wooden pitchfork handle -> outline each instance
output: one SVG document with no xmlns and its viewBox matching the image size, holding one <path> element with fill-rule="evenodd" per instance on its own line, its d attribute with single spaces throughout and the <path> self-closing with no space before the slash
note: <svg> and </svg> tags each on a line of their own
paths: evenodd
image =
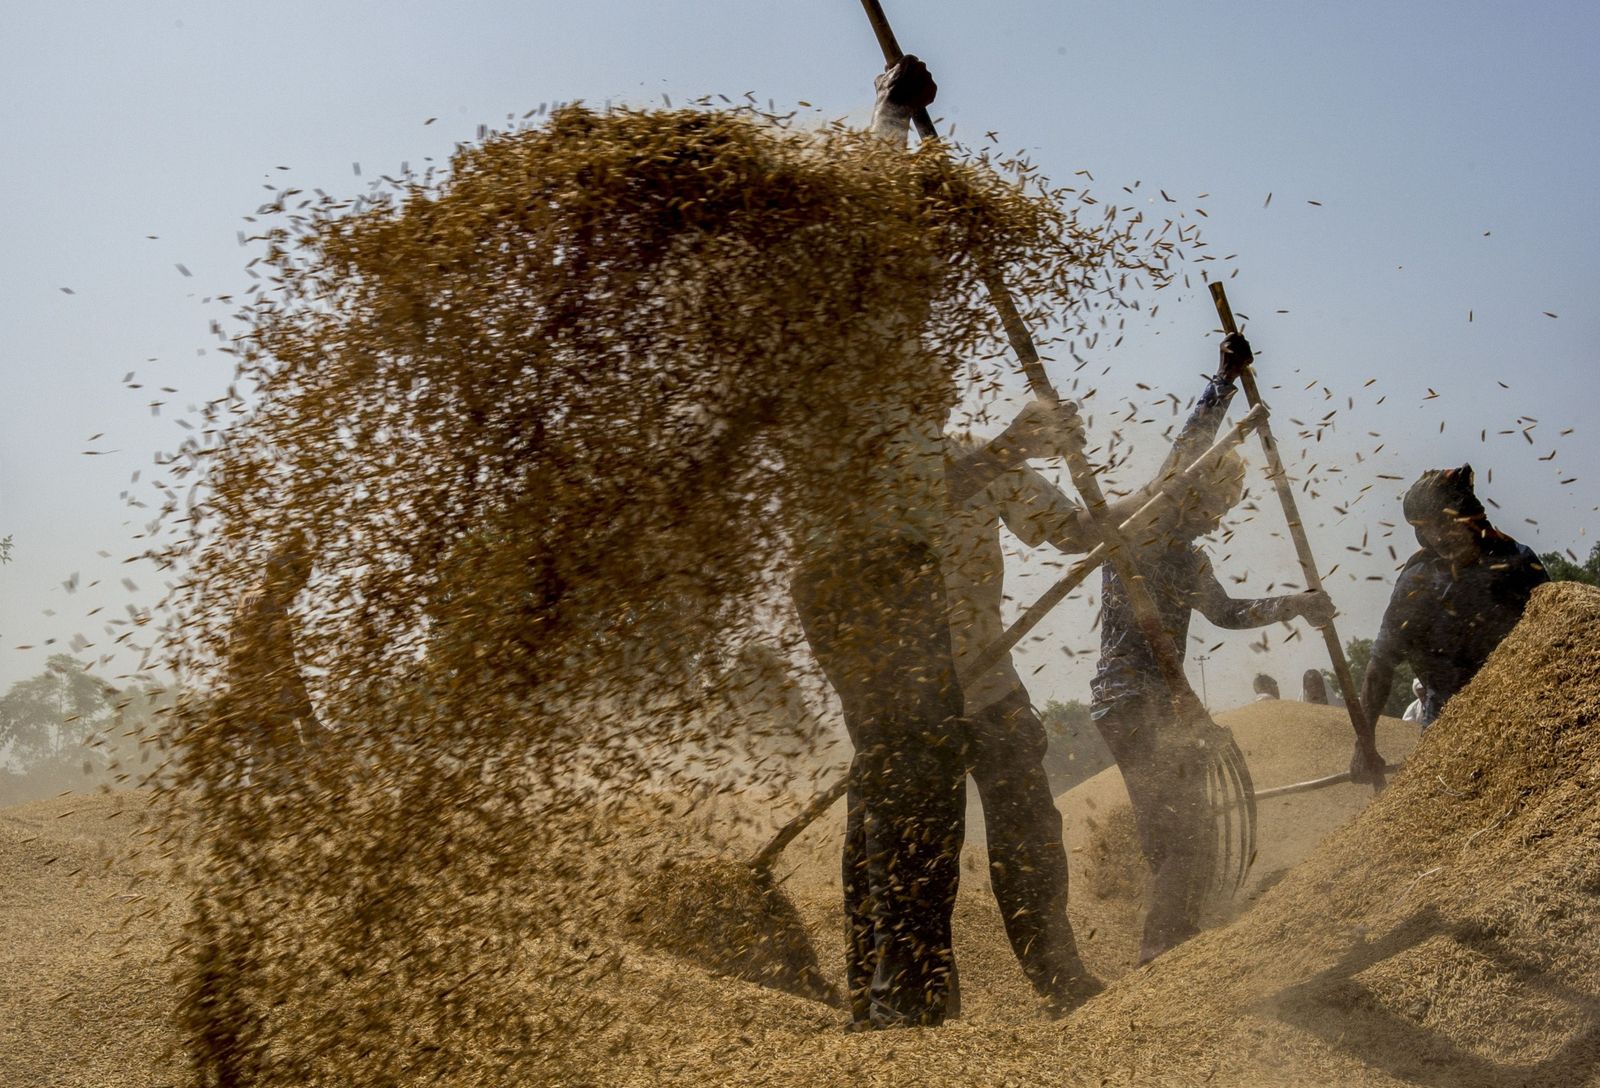
<svg viewBox="0 0 1600 1088">
<path fill-rule="evenodd" d="M 1288 476 L 1269 425 L 1264 423 L 1257 430 L 1268 465 L 1268 470 L 1283 510 L 1308 590 L 1323 591 L 1323 583 L 1302 521 Z M 1320 628 L 1352 725 L 1359 737 L 1367 729 L 1367 720 L 1334 624 L 1331 620 L 1326 626 Z M 1222 282 L 1212 282 L 1209 287 L 1224 333 L 1230 335 L 1239 331 Z M 1262 403 L 1252 366 L 1246 367 L 1240 379 L 1249 405 L 1253 408 Z"/>
</svg>

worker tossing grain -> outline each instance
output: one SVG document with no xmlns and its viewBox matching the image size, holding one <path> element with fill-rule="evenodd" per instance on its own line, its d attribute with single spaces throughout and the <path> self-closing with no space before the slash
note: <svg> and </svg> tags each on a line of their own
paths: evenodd
<svg viewBox="0 0 1600 1088">
<path fill-rule="evenodd" d="M 951 930 L 963 829 L 966 762 L 962 699 L 952 654 L 938 543 L 946 502 L 965 498 L 1020 461 L 1053 449 L 1060 415 L 1042 405 L 1032 405 L 990 446 L 968 452 L 947 467 L 941 431 L 948 403 L 940 396 L 922 400 L 858 404 L 844 426 L 882 436 L 870 490 L 807 535 L 792 592 L 807 639 L 838 697 L 855 752 L 850 769 L 843 880 L 847 927 L 847 978 L 852 1026 L 938 1025 L 949 1012 L 954 979 Z M 885 139 L 905 142 L 912 113 L 932 101 L 937 88 L 921 61 L 908 56 L 878 79 L 873 129 Z"/>
<path fill-rule="evenodd" d="M 1420 684 L 1418 718 L 1424 729 L 1436 719 L 1445 703 L 1471 679 L 1494 649 L 1518 622 L 1534 588 L 1550 579 L 1533 551 L 1492 526 L 1474 489 L 1473 469 L 1465 464 L 1457 468 L 1426 471 L 1408 490 L 1402 507 L 1422 547 L 1403 566 L 1383 618 L 1362 687 L 1361 704 L 1369 712 L 1366 730 L 1358 734 L 1350 771 L 1355 781 L 1382 783 L 1383 762 L 1374 744 L 1375 712 L 1386 705 L 1397 663 L 1410 663 Z"/>
<path fill-rule="evenodd" d="M 1139 629 L 1123 583 L 1109 566 L 1103 576 L 1102 654 L 1092 685 L 1092 716 L 1118 763 L 1132 801 L 1141 847 L 1153 873 L 1140 959 L 1144 963 L 1196 933 L 1203 896 L 1213 881 L 1214 849 L 1206 783 L 1206 754 L 1193 738 L 1172 722 L 1171 703 L 1152 649 Z M 1331 620 L 1335 609 L 1325 593 L 1313 592 L 1253 600 L 1232 599 L 1218 581 L 1207 556 L 1193 541 L 1215 530 L 1243 494 L 1243 462 L 1230 454 L 1205 488 L 1200 488 L 1145 541 L 1139 542 L 1136 563 L 1179 655 L 1185 652 L 1190 615 L 1196 609 L 1219 628 L 1247 629 L 1300 617 L 1319 624 Z M 1252 360 L 1249 344 L 1234 333 L 1221 342 L 1221 364 L 1175 442 L 1169 463 L 1186 464 L 1216 433 L 1234 393 L 1234 382 Z"/>
</svg>

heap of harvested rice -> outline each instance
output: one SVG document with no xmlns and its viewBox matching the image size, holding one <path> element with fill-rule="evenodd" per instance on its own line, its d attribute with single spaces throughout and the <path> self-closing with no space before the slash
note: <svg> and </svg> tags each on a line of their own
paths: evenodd
<svg viewBox="0 0 1600 1088">
<path fill-rule="evenodd" d="M 964 1020 L 936 1029 L 846 1035 L 827 1006 L 638 950 L 625 950 L 612 972 L 594 980 L 611 1014 L 565 1082 L 631 1085 L 933 1083 L 1277 1086 L 1291 1083 L 1368 1088 L 1420 1084 L 1492 1088 L 1600 1085 L 1600 951 L 1592 937 L 1600 923 L 1600 773 L 1600 645 L 1600 591 L 1568 583 L 1540 589 L 1522 623 L 1433 728 L 1387 791 L 1229 927 L 1209 932 L 1126 977 L 1063 1023 L 1032 1016 L 1025 993 L 986 967 L 1010 958 L 995 917 L 973 913 L 988 892 L 969 870 L 957 923 L 967 1009 Z M 6 899 L 4 951 L 32 974 L 1 973 L 0 1062 L 8 1082 L 112 1085 L 163 1082 L 173 1075 L 158 1059 L 163 1037 L 147 1019 L 169 997 L 113 958 L 116 939 L 157 951 L 171 935 L 158 915 L 125 922 L 102 885 L 80 886 L 45 860 L 66 847 L 96 853 L 62 812 L 84 813 L 84 798 L 0 813 L 1 894 L 22 887 L 33 900 Z M 44 945 L 31 930 L 52 917 L 105 939 Z M 516 986 L 528 1002 L 571 993 L 525 973 Z M 1081 939 L 1106 915 L 1107 903 L 1074 908 Z M 127 794 L 100 801 L 102 813 L 127 805 Z"/>
<path fill-rule="evenodd" d="M 1127 292 L 1162 281 L 1171 246 L 1123 210 L 1048 191 L 1028 172 L 1010 179 L 932 148 L 911 155 L 841 129 L 801 135 L 742 111 L 595 112 L 571 108 L 539 125 L 461 148 L 448 169 L 351 201 L 282 192 L 261 240 L 272 285 L 241 313 L 239 393 L 213 404 L 168 471 L 194 488 L 165 512 L 181 537 L 162 557 L 181 573 L 168 630 L 168 661 L 195 695 L 163 738 L 180 757 L 157 779 L 190 841 L 181 1028 L 198 1077 L 263 1085 L 415 1079 L 444 1084 L 554 1080 L 590 1059 L 588 1034 L 614 1019 L 602 978 L 621 970 L 622 953 L 606 937 L 623 859 L 641 854 L 611 813 L 644 788 L 664 793 L 749 751 L 719 689 L 744 645 L 761 638 L 791 657 L 797 642 L 785 595 L 795 539 L 883 505 L 887 429 L 863 424 L 934 410 L 962 367 L 994 381 L 1001 337 L 982 284 L 996 268 L 1063 339 L 1113 322 Z M 242 654 L 233 617 L 273 556 L 274 570 L 310 570 L 292 603 L 249 597 L 269 636 Z M 784 788 L 795 761 L 773 760 L 724 788 Z M 770 752 L 793 752 L 815 737 L 798 721 Z"/>
<path fill-rule="evenodd" d="M 183 900 L 181 891 L 156 874 L 127 864 L 148 796 L 132 791 L 67 797 L 0 809 L 0 1085 L 57 1085 L 63 1088 L 116 1088 L 172 1082 L 181 1071 L 172 1056 L 174 992 L 169 958 L 176 932 L 159 924 L 161 910 Z"/>
<path fill-rule="evenodd" d="M 753 877 L 747 864 L 732 859 L 666 861 L 653 879 L 644 881 L 627 911 L 628 935 L 646 946 L 684 957 L 713 971 L 835 1005 L 839 994 L 823 973 L 799 913 L 791 899 L 764 874 Z"/>
</svg>

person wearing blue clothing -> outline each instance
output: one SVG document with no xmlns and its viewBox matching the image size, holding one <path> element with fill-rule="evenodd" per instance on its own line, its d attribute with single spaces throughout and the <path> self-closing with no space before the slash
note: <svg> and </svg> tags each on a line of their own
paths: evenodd
<svg viewBox="0 0 1600 1088">
<path fill-rule="evenodd" d="M 1359 733 L 1351 767 L 1353 781 L 1382 784 L 1384 763 L 1375 748 L 1375 709 L 1386 705 L 1398 662 L 1409 662 L 1421 686 L 1419 719 L 1424 729 L 1436 719 L 1445 703 L 1471 679 L 1494 649 L 1518 622 L 1533 590 L 1550 579 L 1534 551 L 1493 527 L 1474 489 L 1474 473 L 1469 463 L 1456 468 L 1426 471 L 1408 490 L 1402 506 L 1421 546 L 1401 570 L 1374 643 L 1361 691 L 1361 706 L 1369 709 L 1365 731 Z"/>
<path fill-rule="evenodd" d="M 1174 706 L 1151 645 L 1141 631 L 1121 580 L 1109 565 L 1103 569 L 1102 652 L 1092 684 L 1091 715 L 1117 761 L 1130 795 L 1141 847 L 1153 874 L 1139 962 L 1146 962 L 1196 933 L 1202 900 L 1212 878 L 1214 846 L 1207 793 L 1205 754 L 1173 720 Z M 1185 654 L 1190 617 L 1197 610 L 1218 627 L 1241 630 L 1302 617 L 1317 625 L 1331 621 L 1335 609 L 1324 592 L 1308 592 L 1264 599 L 1233 599 L 1219 582 L 1208 557 L 1193 541 L 1214 531 L 1243 494 L 1243 461 L 1231 454 L 1206 483 L 1138 546 L 1134 561 L 1157 607 L 1162 626 L 1180 657 Z M 1233 395 L 1235 379 L 1252 360 L 1248 343 L 1236 333 L 1222 341 L 1222 368 L 1201 396 L 1174 445 L 1168 464 L 1179 467 L 1199 456 L 1215 437 Z"/>
</svg>

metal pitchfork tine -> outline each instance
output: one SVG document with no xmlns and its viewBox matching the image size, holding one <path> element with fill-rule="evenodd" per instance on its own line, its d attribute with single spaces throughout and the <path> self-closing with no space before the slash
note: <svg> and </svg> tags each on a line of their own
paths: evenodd
<svg viewBox="0 0 1600 1088">
<path fill-rule="evenodd" d="M 1220 855 L 1220 863 L 1212 867 L 1213 886 L 1220 890 L 1227 886 L 1227 876 L 1231 872 L 1233 825 L 1231 808 L 1226 803 L 1227 774 L 1222 759 L 1215 759 L 1207 761 L 1207 793 L 1213 812 L 1220 814 L 1220 826 L 1214 824 L 1214 839 Z"/>
<path fill-rule="evenodd" d="M 1234 803 L 1244 808 L 1245 840 L 1252 848 L 1240 861 L 1246 872 L 1253 858 L 1255 806 L 1244 758 L 1231 734 L 1215 723 L 1188 684 L 1181 661 L 1162 627 L 1159 614 L 1130 551 L 1110 514 L 1097 475 L 1084 454 L 1084 443 L 1080 441 L 1066 455 L 1069 473 L 1100 536 L 1109 549 L 1107 557 L 1119 577 L 1143 635 L 1155 655 L 1180 722 L 1198 731 L 1195 740 L 1204 746 L 1210 761 L 1223 760 L 1229 789 L 1240 792 Z M 984 281 L 1013 350 L 1035 396 L 1049 405 L 1060 404 L 1060 397 L 1048 378 L 1031 336 L 997 268 L 982 269 Z M 897 64 L 903 55 L 879 0 L 861 0 L 887 63 Z M 919 108 L 912 119 L 921 139 L 937 139 L 937 134 L 926 108 Z M 1232 820 L 1227 814 L 1232 804 L 1213 805 L 1213 820 Z"/>
<path fill-rule="evenodd" d="M 1256 799 L 1248 766 L 1231 735 L 1227 734 L 1223 743 L 1217 745 L 1211 762 L 1218 779 L 1218 789 L 1212 805 L 1222 816 L 1224 843 L 1224 861 L 1217 871 L 1217 888 L 1236 892 L 1243 884 L 1256 857 Z M 1231 812 L 1234 807 L 1242 805 L 1244 810 L 1240 821 L 1237 872 L 1233 875 L 1232 887 L 1228 888 L 1227 876 L 1230 866 L 1233 838 Z"/>
</svg>

